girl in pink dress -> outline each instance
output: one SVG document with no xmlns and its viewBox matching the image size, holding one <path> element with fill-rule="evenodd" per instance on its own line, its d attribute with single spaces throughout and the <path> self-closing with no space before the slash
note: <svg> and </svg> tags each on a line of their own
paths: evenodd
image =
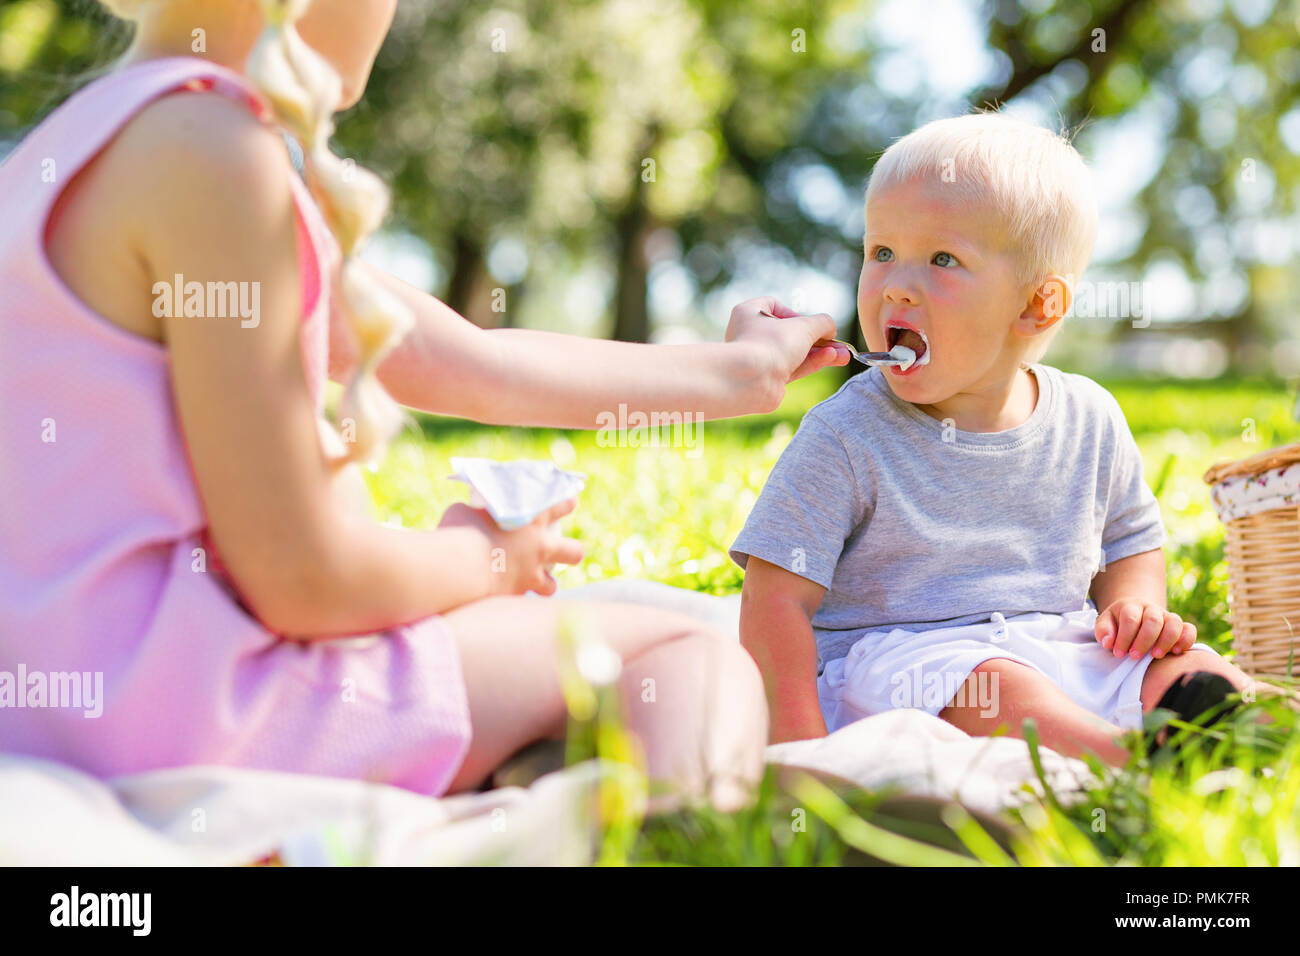
<svg viewBox="0 0 1300 956">
<path fill-rule="evenodd" d="M 75 94 L 28 136 L 0 168 L 0 445 L 0 749 L 62 761 L 103 776 L 190 764 L 218 764 L 380 780 L 434 796 L 474 788 L 519 747 L 563 732 L 565 713 L 553 659 L 560 606 L 524 593 L 553 594 L 552 565 L 581 561 L 581 546 L 549 529 L 573 501 L 506 533 L 481 510 L 453 505 L 435 530 L 382 527 L 370 517 L 356 463 L 378 460 L 405 406 L 492 423 L 594 428 L 607 408 L 686 409 L 714 418 L 775 408 L 787 381 L 848 357 L 816 343 L 835 334 L 829 316 L 797 317 L 767 298 L 736 307 L 724 345 L 643 346 L 520 330 L 480 331 L 434 299 L 352 257 L 382 218 L 387 195 L 377 178 L 328 152 L 332 113 L 359 99 L 396 0 L 115 0 L 105 6 L 137 24 L 134 44 L 115 69 Z M 668 611 L 595 602 L 585 607 L 625 664 L 619 681 L 652 778 L 736 806 L 760 772 L 767 714 L 757 670 L 736 642 Z M 322 418 L 326 376 L 345 384 L 336 427 Z M 277 126 L 295 135 L 307 159 L 300 179 Z M 197 23 L 204 28 L 204 54 L 191 55 Z"/>
</svg>

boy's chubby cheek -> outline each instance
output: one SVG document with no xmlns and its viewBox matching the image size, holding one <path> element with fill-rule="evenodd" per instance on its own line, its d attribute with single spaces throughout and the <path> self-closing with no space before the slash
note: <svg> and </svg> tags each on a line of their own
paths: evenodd
<svg viewBox="0 0 1300 956">
<path fill-rule="evenodd" d="M 883 332 L 881 331 L 882 321 L 880 315 L 879 299 L 873 300 L 860 294 L 858 301 L 858 321 L 864 336 L 864 341 L 875 350 L 884 350 L 885 346 Z"/>
</svg>

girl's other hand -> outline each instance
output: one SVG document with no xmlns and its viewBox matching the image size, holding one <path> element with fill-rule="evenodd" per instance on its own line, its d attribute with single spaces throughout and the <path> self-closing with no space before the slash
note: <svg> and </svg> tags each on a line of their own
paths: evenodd
<svg viewBox="0 0 1300 956">
<path fill-rule="evenodd" d="M 471 527 L 481 532 L 488 540 L 490 552 L 489 595 L 518 595 L 530 590 L 544 596 L 553 595 L 557 589 L 557 583 L 550 570 L 554 564 L 576 565 L 582 561 L 584 553 L 581 543 L 574 539 L 564 537 L 553 525 L 576 508 L 576 497 L 549 508 L 527 525 L 511 531 L 502 530 L 486 509 L 472 507 L 464 503 L 453 504 L 447 509 L 439 523 L 439 527 Z"/>
<path fill-rule="evenodd" d="M 835 338 L 838 332 L 829 314 L 800 315 L 772 297 L 761 297 L 741 303 L 732 310 L 726 334 L 726 341 L 751 343 L 761 348 L 775 365 L 780 383 L 785 384 L 829 366 L 845 366 L 850 360 L 849 353 L 842 348 L 831 345 L 817 346 L 817 342 Z"/>
</svg>

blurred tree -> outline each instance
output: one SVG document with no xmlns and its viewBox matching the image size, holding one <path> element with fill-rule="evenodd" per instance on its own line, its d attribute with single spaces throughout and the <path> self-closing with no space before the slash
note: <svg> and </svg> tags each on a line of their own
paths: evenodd
<svg viewBox="0 0 1300 956">
<path fill-rule="evenodd" d="M 615 272 L 611 329 L 617 339 L 648 340 L 647 273 L 653 253 L 647 244 L 658 228 L 678 229 L 687 221 L 751 221 L 762 203 L 759 160 L 727 149 L 742 124 L 746 146 L 777 154 L 786 143 L 822 84 L 860 57 L 833 57 L 824 45 L 806 43 L 845 4 L 764 2 L 759 4 L 666 2 L 654 4 L 593 0 L 563 4 L 507 0 L 488 9 L 472 3 L 406 3 L 375 68 L 365 107 L 342 128 L 339 140 L 392 174 L 400 221 L 440 250 L 450 264 L 447 302 L 480 324 L 494 324 L 482 304 L 484 257 L 496 237 L 524 234 L 531 244 L 558 239 L 572 255 L 602 257 Z"/>
<path fill-rule="evenodd" d="M 125 48 L 129 31 L 91 0 L 0 0 L 0 143 L 16 138 L 23 129 L 35 123 L 78 87 L 96 75 L 96 70 Z"/>
<path fill-rule="evenodd" d="M 1294 330 L 1297 193 L 1300 189 L 1300 47 L 1295 43 L 1299 0 L 1088 0 L 1081 2 L 971 0 L 976 16 L 971 48 L 989 53 L 987 75 L 963 90 L 897 82 L 923 51 L 889 46 L 874 6 L 845 0 L 665 0 L 653 4 L 636 0 L 502 0 L 489 6 L 462 0 L 403 0 L 364 100 L 340 122 L 339 147 L 383 171 L 395 189 L 395 224 L 424 239 L 435 252 L 445 279 L 438 291 L 457 309 L 484 326 L 516 320 L 520 302 L 555 270 L 572 273 L 591 265 L 609 276 L 607 330 L 622 339 L 649 338 L 648 275 L 658 260 L 681 265 L 699 296 L 741 277 L 757 249 L 794 267 L 810 266 L 853 287 L 861 264 L 861 191 L 875 158 L 891 141 L 927 119 L 994 102 L 1031 103 L 1080 132 L 1083 147 L 1124 152 L 1098 134 L 1128 123 L 1161 133 L 1154 169 L 1133 200 L 1134 240 L 1104 270 L 1134 279 L 1163 263 L 1174 263 L 1197 284 L 1196 317 L 1211 322 L 1243 361 Z M 0 141 L 11 139 L 122 49 L 127 34 L 92 0 L 0 0 Z M 925 17 L 921 10 L 890 2 L 886 17 Z M 826 307 L 812 300 L 790 304 L 814 310 Z"/>
<path fill-rule="evenodd" d="M 1295 217 L 1300 174 L 1300 53 L 1296 43 L 1300 6 L 1293 0 L 1247 0 L 1168 3 L 1139 0 L 1071 5 L 1049 4 L 1041 15 L 1032 15 L 1004 0 L 989 4 L 990 46 L 1003 52 L 1014 68 L 1013 79 L 997 95 L 1004 99 L 1020 94 L 1056 106 L 1069 123 L 1142 115 L 1158 129 L 1163 145 L 1156 169 L 1134 200 L 1140 222 L 1134 247 L 1112 266 L 1113 272 L 1140 278 L 1153 263 L 1174 262 L 1198 285 L 1192 318 L 1233 347 L 1234 364 L 1258 372 L 1268 357 L 1267 346 L 1297 334 L 1295 299 L 1300 292 L 1293 269 L 1300 245 Z M 1118 323 L 1114 330 L 1125 335 L 1141 334 L 1129 323 Z"/>
</svg>

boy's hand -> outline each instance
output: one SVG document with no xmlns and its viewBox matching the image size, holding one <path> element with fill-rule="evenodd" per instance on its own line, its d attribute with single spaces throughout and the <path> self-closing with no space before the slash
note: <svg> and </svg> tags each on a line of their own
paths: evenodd
<svg viewBox="0 0 1300 956">
<path fill-rule="evenodd" d="M 1170 653 L 1178 655 L 1190 649 L 1197 638 L 1195 625 L 1183 621 L 1177 614 L 1170 612 L 1154 603 L 1132 598 L 1121 598 L 1113 602 L 1098 616 L 1095 626 L 1095 637 L 1103 647 L 1112 651 L 1117 658 L 1127 654 L 1136 660 L 1150 651 L 1153 658 L 1159 659 Z"/>
</svg>

